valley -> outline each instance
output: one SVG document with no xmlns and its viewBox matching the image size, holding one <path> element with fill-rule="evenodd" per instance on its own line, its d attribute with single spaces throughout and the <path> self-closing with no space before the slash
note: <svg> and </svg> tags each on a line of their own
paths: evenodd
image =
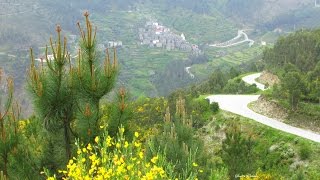
<svg viewBox="0 0 320 180">
<path fill-rule="evenodd" d="M 123 63 L 122 68 L 123 74 L 120 78 L 123 84 L 128 84 L 124 82 L 133 82 L 128 87 L 133 93 L 135 97 L 142 96 L 150 96 L 165 95 L 169 92 L 179 87 L 182 87 L 193 82 L 188 80 L 187 76 L 182 73 L 169 72 L 180 82 L 180 86 L 171 88 L 167 85 L 168 90 L 164 91 L 159 89 L 153 84 L 154 78 L 159 78 L 169 64 L 174 61 L 182 61 L 184 65 L 179 65 L 182 70 L 192 64 L 195 77 L 202 80 L 207 78 L 207 74 L 217 68 L 226 68 L 230 67 L 234 64 L 240 64 L 255 59 L 259 59 L 263 48 L 258 47 L 261 41 L 271 44 L 275 41 L 268 38 L 259 39 L 274 30 L 264 30 L 259 27 L 252 24 L 238 24 L 236 19 L 227 18 L 227 13 L 214 7 L 222 6 L 223 2 L 202 2 L 212 9 L 204 11 L 203 15 L 184 7 L 183 2 L 176 2 L 183 7 L 174 9 L 168 8 L 168 13 L 163 13 L 162 9 L 168 6 L 164 3 L 160 3 L 153 4 L 148 1 L 144 4 L 134 3 L 129 3 L 127 7 L 120 3 L 114 3 L 114 7 L 110 4 L 101 4 L 106 10 L 100 9 L 93 10 L 93 18 L 97 26 L 99 31 L 104 33 L 99 44 L 107 44 L 103 42 L 119 40 L 123 42 L 123 46 L 119 51 L 119 58 Z M 28 19 L 29 24 L 34 24 L 34 30 L 28 31 L 18 36 L 23 38 L 26 34 L 30 37 L 34 36 L 36 31 L 44 37 L 48 37 L 43 31 L 48 29 L 53 26 L 49 22 L 60 22 L 66 34 L 78 35 L 75 24 L 80 18 L 81 12 L 77 11 L 69 11 L 70 16 L 67 19 L 47 17 L 49 15 L 44 11 L 53 12 L 64 12 L 78 7 L 83 8 L 86 4 L 89 11 L 94 5 L 83 3 L 76 4 L 72 1 L 65 7 L 59 9 L 60 3 L 50 9 L 48 6 L 50 3 L 46 1 L 40 2 L 27 1 L 21 2 L 18 0 L 14 2 L 3 1 L 3 13 L 11 13 L 12 9 L 19 5 L 21 12 L 31 11 L 24 16 Z M 137 46 L 139 37 L 138 33 L 138 29 L 144 26 L 145 22 L 151 19 L 156 19 L 165 26 L 171 29 L 175 33 L 179 35 L 183 33 L 189 42 L 193 44 L 197 44 L 207 58 L 206 62 L 197 62 L 189 59 L 190 53 L 177 51 L 169 52 L 165 47 L 158 50 L 146 48 L 142 46 Z M 241 35 L 244 39 L 231 45 L 237 45 L 239 42 L 240 47 L 230 47 L 230 44 L 225 46 L 225 50 L 210 46 L 232 39 L 234 35 L 237 31 L 237 27 L 254 29 L 249 34 L 242 31 L 241 30 L 236 38 Z M 40 40 L 35 40 L 20 39 L 26 43 L 21 43 L 20 50 L 25 49 L 25 56 L 27 56 L 29 47 L 40 47 L 48 43 L 44 38 Z M 156 62 L 151 59 L 158 59 L 157 54 L 178 54 L 173 56 L 169 55 L 164 58 L 164 56 L 154 65 L 149 68 L 141 67 L 135 67 L 134 63 L 142 64 L 147 62 L 138 56 L 142 52 L 144 57 L 154 63 Z M 3 41 L 7 46 L 0 46 L 0 49 L 12 50 L 9 41 L 14 42 L 14 38 Z M 1 21 L 11 23 L 9 18 L 15 18 L 20 15 L 1 16 Z M 39 17 L 40 14 L 43 18 L 51 21 L 35 21 L 27 17 Z M 247 41 L 250 45 L 249 48 L 240 44 Z M 9 23 L 4 29 L 0 31 L 6 32 L 11 25 Z M 248 36 L 252 37 L 256 42 L 257 46 L 252 46 L 253 42 Z M 124 74 L 130 74 L 137 73 L 141 75 L 128 76 Z M 121 6 L 126 7 L 126 10 L 116 9 Z M 43 49 L 38 49 L 39 54 L 44 54 Z M 126 59 L 128 54 L 132 54 L 132 59 Z M 19 30 L 19 23 L 15 23 L 12 27 L 16 26 Z M 68 51 L 76 52 L 73 46 Z M 292 7 L 298 7 L 298 4 L 293 3 Z M 148 73 L 155 77 L 150 79 Z M 112 24 L 112 26 L 104 26 L 104 24 Z"/>
<path fill-rule="evenodd" d="M 0 0 L 0 180 L 15 179 L 76 179 L 187 179 L 192 180 L 205 179 L 214 180 L 289 179 L 298 180 L 305 179 L 318 180 L 320 176 L 320 39 L 320 9 L 317 1 L 309 0 L 128 0 L 94 1 Z"/>
</svg>

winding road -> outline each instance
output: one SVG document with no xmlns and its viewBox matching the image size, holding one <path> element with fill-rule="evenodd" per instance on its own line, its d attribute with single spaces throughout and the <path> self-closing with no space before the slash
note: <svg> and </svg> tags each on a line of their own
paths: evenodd
<svg viewBox="0 0 320 180">
<path fill-rule="evenodd" d="M 186 67 L 185 70 L 190 76 L 193 80 L 195 76 L 193 76 L 195 75 L 191 73 L 190 70 L 191 67 Z"/>
<path fill-rule="evenodd" d="M 287 124 L 283 123 L 276 119 L 270 118 L 257 113 L 248 108 L 248 104 L 259 99 L 260 95 L 211 95 L 205 99 L 209 99 L 210 103 L 215 102 L 219 104 L 220 109 L 234 113 L 244 117 L 252 119 L 260 123 L 281 131 L 295 135 L 316 142 L 320 143 L 320 134 L 307 130 L 291 126 Z M 249 84 L 256 84 L 259 89 L 265 90 L 264 85 L 257 82 L 254 80 L 262 74 L 260 72 L 255 74 L 249 75 L 242 78 L 242 80 Z"/>
<path fill-rule="evenodd" d="M 248 35 L 243 31 L 245 30 L 238 30 L 238 32 L 237 36 L 232 39 L 225 42 L 220 43 L 216 44 L 212 44 L 208 46 L 215 47 L 224 48 L 234 46 L 241 44 L 245 42 L 249 42 L 249 46 L 251 47 L 254 43 L 254 41 L 248 38 Z M 238 41 L 243 35 L 244 39 L 245 40 Z"/>
</svg>

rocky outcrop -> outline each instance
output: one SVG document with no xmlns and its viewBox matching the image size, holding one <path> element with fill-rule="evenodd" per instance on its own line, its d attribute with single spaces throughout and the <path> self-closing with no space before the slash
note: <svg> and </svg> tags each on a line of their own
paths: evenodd
<svg viewBox="0 0 320 180">
<path fill-rule="evenodd" d="M 267 71 L 263 71 L 261 75 L 257 80 L 257 81 L 261 83 L 269 86 L 273 86 L 274 84 L 278 84 L 280 81 L 280 79 L 278 78 L 279 77 Z"/>
<path fill-rule="evenodd" d="M 288 115 L 287 111 L 275 102 L 274 101 L 270 101 L 266 98 L 264 96 L 260 96 L 259 99 L 251 104 L 250 105 L 250 109 L 258 113 L 266 116 L 272 118 L 276 119 L 280 121 L 284 121 L 288 116 Z"/>
</svg>

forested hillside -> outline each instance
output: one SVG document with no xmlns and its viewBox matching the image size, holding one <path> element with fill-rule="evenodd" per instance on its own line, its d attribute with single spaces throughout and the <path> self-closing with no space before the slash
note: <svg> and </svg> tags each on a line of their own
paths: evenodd
<svg viewBox="0 0 320 180">
<path fill-rule="evenodd" d="M 273 48 L 266 49 L 264 53 L 263 59 L 266 65 L 266 69 L 275 74 L 280 78 L 280 83 L 273 87 L 267 95 L 271 98 L 276 100 L 284 107 L 289 110 L 289 122 L 296 124 L 300 126 L 305 126 L 312 129 L 318 129 L 320 126 L 320 120 L 319 108 L 320 98 L 319 89 L 320 85 L 319 81 L 320 71 L 320 58 L 319 54 L 320 32 L 319 30 L 307 30 L 299 31 L 284 38 L 280 38 Z"/>
</svg>

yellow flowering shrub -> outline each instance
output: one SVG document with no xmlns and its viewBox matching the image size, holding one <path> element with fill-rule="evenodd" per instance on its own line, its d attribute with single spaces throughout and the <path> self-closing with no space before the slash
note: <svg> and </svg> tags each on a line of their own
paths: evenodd
<svg viewBox="0 0 320 180">
<path fill-rule="evenodd" d="M 240 178 L 240 180 L 271 180 L 280 179 L 280 180 L 283 178 L 276 178 L 271 175 L 272 174 L 265 173 L 259 170 L 258 170 L 255 175 L 247 175 L 239 176 Z"/>
<path fill-rule="evenodd" d="M 93 180 L 122 179 L 137 179 L 142 180 L 165 179 L 175 179 L 173 174 L 173 165 L 167 163 L 163 157 L 159 154 L 148 161 L 145 155 L 145 149 L 143 149 L 142 144 L 139 140 L 139 133 L 134 133 L 134 139 L 130 142 L 127 141 L 124 136 L 124 128 L 120 128 L 117 139 L 109 136 L 101 137 L 96 137 L 94 144 L 89 144 L 85 146 L 77 144 L 78 148 L 76 154 L 78 155 L 70 160 L 65 170 L 61 170 L 58 172 L 62 174 L 62 179 L 86 180 L 87 179 Z M 49 177 L 47 173 L 47 179 L 56 179 L 57 176 Z"/>
<path fill-rule="evenodd" d="M 22 120 L 18 121 L 18 130 L 22 132 L 24 132 L 27 125 L 30 124 L 30 120 Z"/>
</svg>

